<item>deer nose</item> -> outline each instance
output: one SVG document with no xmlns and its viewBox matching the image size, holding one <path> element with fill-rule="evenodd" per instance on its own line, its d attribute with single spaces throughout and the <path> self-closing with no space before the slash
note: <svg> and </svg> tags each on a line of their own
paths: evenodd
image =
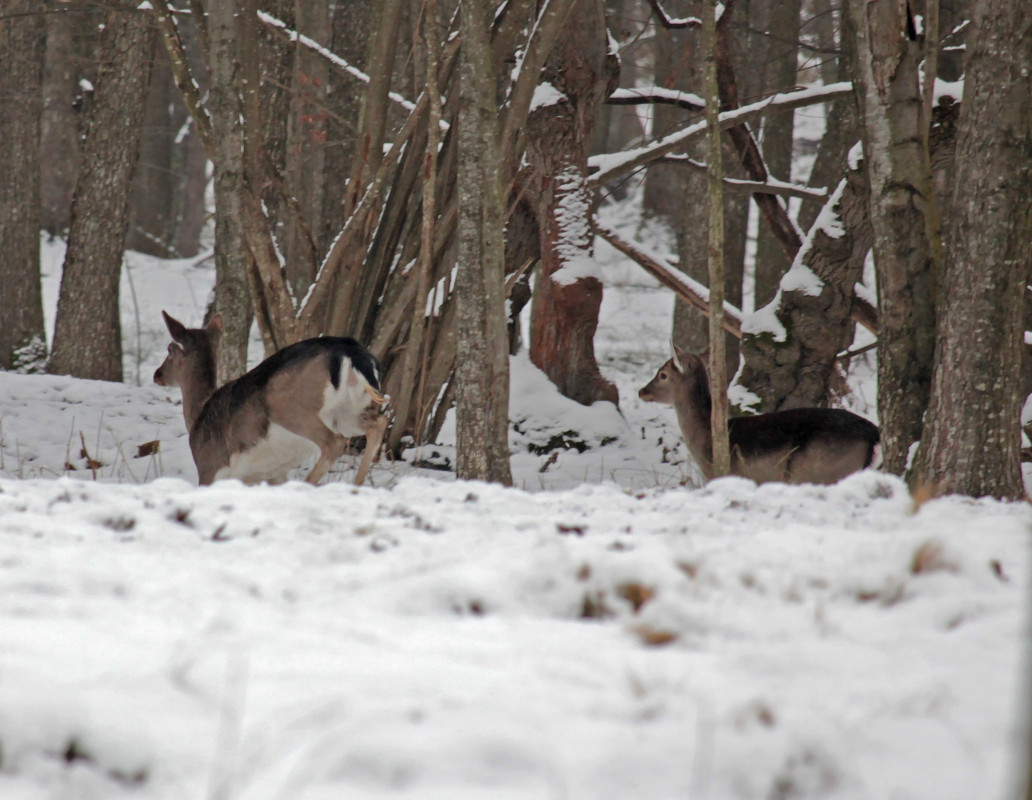
<svg viewBox="0 0 1032 800">
<path fill-rule="evenodd" d="M 639 390 L 638 395 L 640 399 L 647 402 L 651 402 L 652 396 L 650 392 L 649 393 L 645 387 Z"/>
<path fill-rule="evenodd" d="M 154 383 L 161 386 L 166 386 L 163 374 L 163 370 L 160 366 L 155 372 L 153 376 Z"/>
</svg>

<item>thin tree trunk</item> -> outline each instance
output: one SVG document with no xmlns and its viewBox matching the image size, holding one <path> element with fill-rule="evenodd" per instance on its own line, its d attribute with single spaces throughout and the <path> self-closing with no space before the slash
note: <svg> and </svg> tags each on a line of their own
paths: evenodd
<svg viewBox="0 0 1032 800">
<path fill-rule="evenodd" d="M 0 183 L 0 292 L 0 369 L 30 372 L 41 371 L 46 361 L 46 346 L 40 282 L 40 123 L 42 112 L 43 61 L 46 27 L 35 0 L 0 0 L 0 160 L 4 167 L 4 178 Z"/>
<path fill-rule="evenodd" d="M 708 259 L 710 295 L 709 328 L 710 351 L 709 356 L 710 390 L 712 398 L 711 426 L 712 442 L 712 470 L 715 478 L 730 474 L 730 457 L 727 422 L 728 418 L 727 379 L 725 360 L 723 323 L 724 285 L 724 261 L 722 135 L 718 123 L 720 104 L 720 92 L 717 77 L 717 49 L 716 16 L 719 4 L 716 0 L 706 0 L 703 4 L 702 47 L 704 55 L 704 95 L 706 102 L 706 115 L 709 132 L 707 196 L 709 208 Z"/>
<path fill-rule="evenodd" d="M 871 191 L 871 219 L 880 318 L 878 372 L 878 403 L 885 471 L 901 474 L 906 470 L 911 446 L 921 438 L 922 418 L 928 406 L 934 354 L 937 268 L 927 226 L 932 196 L 929 156 L 925 142 L 919 75 L 922 47 L 906 9 L 894 0 L 849 0 L 850 22 L 856 37 L 855 89 L 861 113 L 865 159 Z"/>
<path fill-rule="evenodd" d="M 458 477 L 512 484 L 508 446 L 508 410 L 509 388 L 508 353 L 504 305 L 504 216 L 496 94 L 490 43 L 491 0 L 461 0 L 463 42 L 460 85 L 459 146 L 460 155 L 458 181 L 459 200 L 458 269 L 456 287 L 458 350 L 464 355 L 455 366 Z"/>
<path fill-rule="evenodd" d="M 215 255 L 216 277 L 214 311 L 223 314 L 224 329 L 217 357 L 218 384 L 222 384 L 246 371 L 248 337 L 252 313 L 249 286 L 249 273 L 253 270 L 252 259 L 244 229 L 244 203 L 245 181 L 243 111 L 239 85 L 241 37 L 238 19 L 241 10 L 235 0 L 222 0 L 212 5 L 207 16 L 209 50 L 208 59 L 211 84 L 208 103 L 213 130 L 218 131 L 213 144 L 215 208 Z"/>
<path fill-rule="evenodd" d="M 149 73 L 148 61 L 152 53 L 152 34 L 145 14 L 136 11 L 136 2 L 129 0 L 108 9 L 101 41 L 101 61 L 88 125 L 82 148 L 82 166 L 72 206 L 71 223 L 55 324 L 53 350 L 49 368 L 50 372 L 109 381 L 122 381 L 122 355 L 119 310 L 119 282 L 129 220 L 129 200 L 133 173 L 138 159 L 140 136 Z"/>
<path fill-rule="evenodd" d="M 964 97 L 958 125 L 957 162 L 951 232 L 942 278 L 941 307 L 930 407 L 911 482 L 929 487 L 936 494 L 954 493 L 1012 499 L 1024 497 L 1020 468 L 1021 353 L 1023 345 L 1024 300 L 1032 263 L 1032 83 L 1027 66 L 1032 62 L 1032 24 L 1023 8 L 1007 0 L 977 0 L 968 45 Z"/>
</svg>

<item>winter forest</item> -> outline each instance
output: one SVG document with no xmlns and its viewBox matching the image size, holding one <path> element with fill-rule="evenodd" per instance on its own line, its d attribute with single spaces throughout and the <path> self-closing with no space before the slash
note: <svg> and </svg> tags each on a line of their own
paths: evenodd
<svg viewBox="0 0 1032 800">
<path fill-rule="evenodd" d="M 1029 613 L 1032 443 L 1032 17 L 1014 0 L 0 0 L 0 798 L 106 798 L 879 798 L 1032 800 L 1032 617 Z"/>
</svg>

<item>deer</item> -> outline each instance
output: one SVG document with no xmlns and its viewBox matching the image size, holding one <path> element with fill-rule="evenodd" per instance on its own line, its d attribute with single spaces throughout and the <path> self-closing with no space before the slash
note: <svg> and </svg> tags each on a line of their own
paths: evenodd
<svg viewBox="0 0 1032 800">
<path fill-rule="evenodd" d="M 863 417 L 843 409 L 804 407 L 750 416 L 731 417 L 727 422 L 731 455 L 731 473 L 760 483 L 776 481 L 794 484 L 833 484 L 850 474 L 871 466 L 880 438 L 879 428 Z M 638 392 L 643 401 L 674 405 L 683 438 L 707 481 L 713 479 L 711 417 L 712 400 L 706 366 L 702 357 L 672 345 L 673 355 L 657 372 L 653 379 Z"/>
<path fill-rule="evenodd" d="M 154 383 L 164 387 L 180 387 L 191 451 L 202 487 L 220 479 L 237 478 L 248 484 L 286 482 L 288 471 L 305 463 L 318 449 L 318 458 L 304 480 L 316 485 L 347 448 L 349 437 L 366 436 L 366 446 L 354 483 L 363 484 L 382 442 L 387 423 L 383 410 L 387 399 L 380 391 L 380 363 L 365 346 L 351 338 L 323 337 L 304 340 L 281 349 L 242 376 L 216 389 L 216 353 L 225 326 L 221 314 L 215 314 L 204 328 L 191 329 L 162 310 L 164 321 L 172 338 L 166 358 L 154 373 Z"/>
</svg>

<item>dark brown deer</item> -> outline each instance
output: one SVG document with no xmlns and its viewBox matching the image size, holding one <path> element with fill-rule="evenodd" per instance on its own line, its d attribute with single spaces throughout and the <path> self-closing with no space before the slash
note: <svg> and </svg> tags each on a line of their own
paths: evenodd
<svg viewBox="0 0 1032 800">
<path fill-rule="evenodd" d="M 807 483 L 830 484 L 871 465 L 880 438 L 878 426 L 847 410 L 824 408 L 796 408 L 760 415 L 729 418 L 729 439 L 731 454 L 731 472 L 758 482 L 779 481 L 796 484 Z M 642 400 L 674 405 L 681 431 L 691 453 L 707 480 L 714 478 L 712 466 L 711 397 L 706 367 L 702 357 L 674 346 L 674 355 L 638 393 Z"/>
<path fill-rule="evenodd" d="M 239 378 L 216 389 L 216 350 L 224 327 L 221 315 L 216 314 L 204 329 L 189 329 L 163 311 L 164 319 L 172 338 L 167 357 L 153 376 L 158 385 L 181 388 L 190 445 L 201 486 L 223 478 L 238 478 L 246 483 L 285 482 L 288 470 L 302 465 L 318 447 L 319 458 L 305 479 L 315 485 L 347 448 L 348 437 L 366 436 L 366 446 L 354 483 L 363 483 L 382 441 L 387 419 L 381 411 L 386 398 L 380 393 L 379 361 L 362 345 L 350 338 L 327 337 L 305 340 L 282 349 Z"/>
</svg>

